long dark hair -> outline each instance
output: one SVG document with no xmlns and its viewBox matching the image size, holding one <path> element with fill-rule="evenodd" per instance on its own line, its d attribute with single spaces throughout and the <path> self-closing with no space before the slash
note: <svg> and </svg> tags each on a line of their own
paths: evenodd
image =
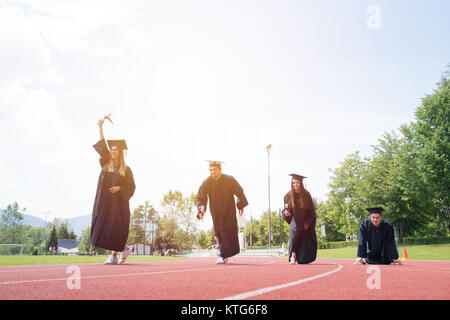
<svg viewBox="0 0 450 320">
<path fill-rule="evenodd" d="M 308 209 L 312 209 L 314 208 L 314 204 L 312 200 L 311 196 L 308 191 L 304 188 L 303 183 L 304 182 L 300 181 L 300 192 L 298 193 L 295 192 L 293 186 L 293 181 L 297 179 L 292 179 L 291 185 L 291 189 L 289 195 L 289 206 L 292 208 Z"/>
</svg>

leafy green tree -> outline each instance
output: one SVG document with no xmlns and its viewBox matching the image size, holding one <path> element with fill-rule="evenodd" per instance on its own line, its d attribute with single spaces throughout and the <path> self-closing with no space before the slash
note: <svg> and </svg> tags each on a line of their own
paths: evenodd
<svg viewBox="0 0 450 320">
<path fill-rule="evenodd" d="M 11 243 L 14 244 L 16 243 L 16 235 L 17 229 L 21 224 L 24 218 L 22 213 L 19 211 L 23 211 L 27 210 L 25 208 L 21 209 L 19 208 L 19 204 L 15 202 L 7 206 L 7 209 L 3 211 L 1 218 L 2 225 L 4 225 L 9 231 L 11 235 Z"/>
<path fill-rule="evenodd" d="M 198 234 L 197 236 L 197 240 L 196 241 L 199 246 L 201 249 L 205 249 L 212 245 L 211 237 L 209 236 L 208 231 L 201 230 Z"/>
<path fill-rule="evenodd" d="M 411 232 L 416 228 L 420 227 L 420 224 L 424 217 L 420 215 L 420 208 L 421 202 L 417 197 L 417 192 L 408 187 L 417 185 L 415 178 L 402 155 L 406 147 L 404 140 L 400 138 L 394 133 L 391 134 L 385 133 L 382 138 L 378 140 L 380 144 L 373 146 L 374 153 L 368 164 L 362 191 L 365 197 L 368 206 L 382 206 L 386 211 L 382 216 L 391 222 L 397 228 L 400 241 L 402 241 L 405 232 Z"/>
<path fill-rule="evenodd" d="M 422 184 L 427 190 L 426 194 L 433 199 L 434 205 L 428 209 L 433 210 L 437 226 L 440 224 L 445 225 L 447 229 L 447 233 L 450 232 L 450 160 L 449 161 L 450 150 L 450 71 L 447 71 L 438 84 L 438 88 L 431 94 L 425 96 L 422 100 L 422 106 L 418 107 L 415 113 L 416 121 L 407 126 L 403 126 L 401 130 L 410 146 L 409 154 L 417 171 Z"/>
<path fill-rule="evenodd" d="M 323 225 L 325 228 L 325 237 L 322 237 L 322 233 L 317 233 L 318 238 L 323 238 L 322 241 L 333 241 L 342 240 L 342 238 L 346 236 L 339 232 L 339 229 L 333 220 L 333 216 L 330 212 L 331 210 L 331 206 L 328 201 L 324 201 L 319 203 L 316 209 L 317 220 L 316 225 L 319 230 Z"/>
<path fill-rule="evenodd" d="M 130 219 L 130 230 L 128 239 L 127 243 L 138 243 L 149 244 L 150 242 L 153 247 L 154 239 L 154 226 L 158 224 L 159 218 L 158 213 L 154 207 L 147 201 L 143 205 L 139 205 L 136 209 L 134 209 Z"/>
<path fill-rule="evenodd" d="M 96 246 L 91 247 L 91 226 L 88 227 L 82 231 L 82 235 L 81 235 L 79 244 L 78 248 L 80 253 L 83 253 L 90 254 L 94 251 L 98 254 L 107 254 L 108 250 L 102 248 L 94 247 Z"/>
<path fill-rule="evenodd" d="M 56 225 L 53 225 L 51 229 L 50 234 L 48 238 L 46 243 L 45 250 L 48 250 L 49 247 L 55 247 L 56 249 L 58 239 L 57 236 L 57 234 Z"/>
<path fill-rule="evenodd" d="M 70 239 L 75 240 L 78 238 L 77 237 L 73 230 L 67 221 L 66 219 L 66 221 L 58 223 L 56 226 L 57 230 L 57 236 L 58 240 L 63 239 Z"/>
<path fill-rule="evenodd" d="M 175 237 L 176 232 L 178 228 L 175 221 L 169 217 L 166 216 L 161 219 L 158 230 L 156 235 L 155 244 L 157 250 L 162 251 L 173 248 L 177 248 L 177 245 Z"/>
<path fill-rule="evenodd" d="M 366 211 L 366 200 L 362 192 L 364 183 L 364 179 L 367 169 L 367 159 L 362 159 L 357 151 L 344 159 L 340 166 L 332 171 L 333 175 L 329 184 L 330 189 L 329 198 L 327 202 L 328 207 L 326 211 L 327 220 L 334 223 L 336 229 L 334 233 L 339 235 L 339 239 L 332 239 L 335 241 L 344 239 L 346 235 L 356 233 L 362 220 L 367 216 Z"/>
<path fill-rule="evenodd" d="M 131 244 L 136 243 L 144 243 L 145 234 L 144 227 L 142 224 L 143 218 L 143 210 L 141 210 L 141 206 L 138 206 L 140 207 L 134 209 L 132 215 L 131 213 L 130 221 L 130 225 L 129 236 L 127 242 Z"/>
<path fill-rule="evenodd" d="M 163 217 L 159 227 L 160 242 L 169 245 L 173 248 L 182 249 L 190 249 L 196 238 L 197 228 L 198 223 L 196 218 L 197 210 L 195 203 L 195 194 L 191 193 L 188 197 L 184 197 L 180 191 L 173 191 L 171 190 L 163 196 L 163 200 L 161 202 Z M 174 237 L 171 239 L 167 238 L 170 236 Z M 168 230 L 164 230 L 164 228 L 168 228 Z M 168 220 L 172 222 L 170 224 Z"/>
</svg>

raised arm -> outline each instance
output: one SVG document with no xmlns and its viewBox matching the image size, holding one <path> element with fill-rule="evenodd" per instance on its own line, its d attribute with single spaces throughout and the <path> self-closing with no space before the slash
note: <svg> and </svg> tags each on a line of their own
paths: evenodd
<svg viewBox="0 0 450 320">
<path fill-rule="evenodd" d="M 103 132 L 103 124 L 106 118 L 107 117 L 104 118 L 99 120 L 97 124 L 99 128 L 100 140 L 93 146 L 94 148 L 100 156 L 100 164 L 102 167 L 108 162 L 110 158 L 110 154 L 107 147 Z"/>
<path fill-rule="evenodd" d="M 102 118 L 104 119 L 100 119 L 98 122 L 99 129 L 100 139 L 98 140 L 102 140 L 104 139 L 103 128 L 103 124 L 106 118 Z"/>
</svg>

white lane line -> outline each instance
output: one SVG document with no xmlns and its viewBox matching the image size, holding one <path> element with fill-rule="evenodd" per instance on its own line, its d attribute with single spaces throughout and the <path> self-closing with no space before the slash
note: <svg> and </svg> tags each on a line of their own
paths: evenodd
<svg viewBox="0 0 450 320">
<path fill-rule="evenodd" d="M 273 291 L 278 290 L 297 285 L 324 277 L 337 272 L 341 270 L 344 267 L 339 263 L 337 268 L 331 271 L 314 276 L 296 281 L 280 285 L 268 287 L 236 295 L 220 299 L 221 300 L 240 300 L 264 294 Z"/>
<path fill-rule="evenodd" d="M 0 268 L 0 273 L 22 272 L 33 271 L 39 270 L 40 271 L 66 270 L 69 266 L 74 265 L 80 266 L 80 267 L 93 269 L 95 267 L 99 268 L 104 267 L 108 268 L 112 266 L 106 266 L 102 263 L 75 263 L 71 264 L 67 264 L 59 265 L 61 267 L 55 268 L 45 268 L 48 266 L 53 266 L 51 265 L 38 265 L 40 268 L 36 267 L 24 269 L 15 269 L 1 270 Z M 166 264 L 169 263 L 173 263 L 174 266 L 181 263 L 192 262 L 192 260 L 179 260 L 177 261 L 131 261 L 123 265 L 124 266 L 140 265 L 144 265 L 148 263 L 155 263 L 162 263 Z"/>
<path fill-rule="evenodd" d="M 233 268 L 245 267 L 247 266 L 238 265 L 236 266 L 231 266 L 223 267 L 225 266 L 218 267 L 202 268 L 192 269 L 178 270 L 164 271 L 160 271 L 141 273 L 118 274 L 93 276 L 80 277 L 80 279 L 92 279 L 103 278 L 122 277 L 135 276 L 150 275 L 159 274 L 174 273 L 189 272 L 211 270 L 215 270 L 220 269 L 227 270 Z M 0 285 L 18 284 L 29 283 L 47 282 L 56 281 L 66 281 L 67 277 L 63 278 L 43 279 L 12 281 L 0 282 Z M 266 263 L 260 265 L 272 264 L 276 261 L 271 261 Z"/>
</svg>

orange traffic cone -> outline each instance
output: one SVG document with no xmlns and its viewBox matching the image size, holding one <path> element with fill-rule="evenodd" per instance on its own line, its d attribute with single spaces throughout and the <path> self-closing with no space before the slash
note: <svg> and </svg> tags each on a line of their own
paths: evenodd
<svg viewBox="0 0 450 320">
<path fill-rule="evenodd" d="M 407 252 L 405 247 L 403 247 L 403 258 L 399 259 L 403 261 L 409 260 L 408 259 L 408 257 Z"/>
</svg>

